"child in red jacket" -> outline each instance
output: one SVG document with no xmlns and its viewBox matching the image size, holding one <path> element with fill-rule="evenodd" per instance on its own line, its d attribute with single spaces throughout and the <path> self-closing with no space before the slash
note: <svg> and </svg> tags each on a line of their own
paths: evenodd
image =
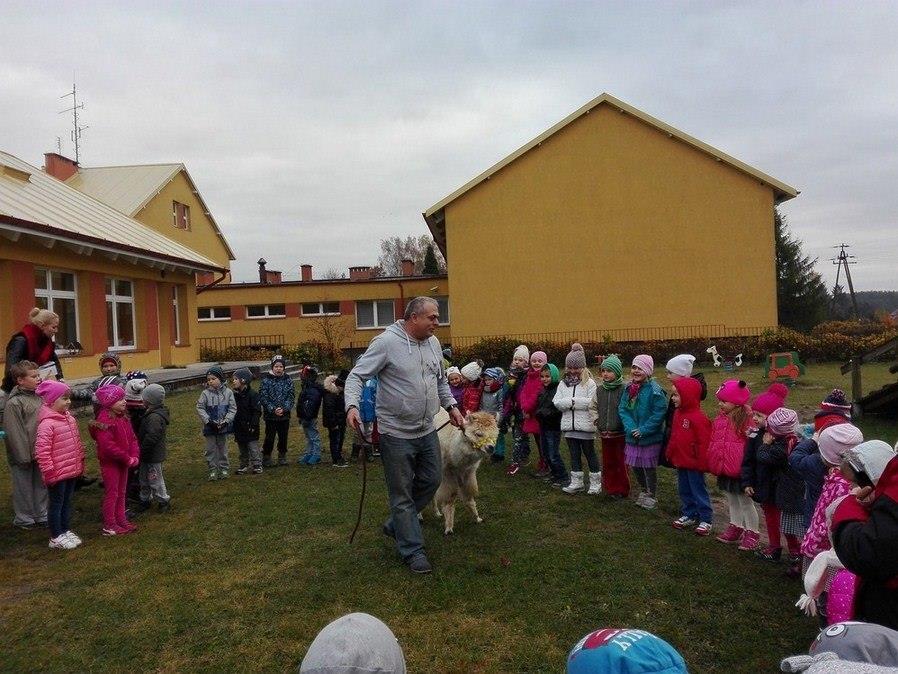
<svg viewBox="0 0 898 674">
<path fill-rule="evenodd" d="M 139 445 L 128 416 L 124 389 L 114 385 L 107 385 L 98 389 L 95 395 L 102 408 L 95 423 L 91 425 L 90 432 L 97 445 L 97 453 L 105 490 L 102 507 L 103 519 L 103 535 L 110 536 L 127 534 L 134 531 L 138 528 L 126 518 L 125 505 L 128 470 L 139 463 Z"/>
<path fill-rule="evenodd" d="M 702 386 L 700 381 L 687 377 L 674 380 L 671 400 L 675 406 L 667 449 L 667 458 L 678 471 L 678 490 L 682 506 L 682 516 L 673 522 L 674 528 L 683 529 L 695 526 L 695 533 L 701 537 L 711 534 L 713 513 L 704 478 L 708 463 L 708 448 L 711 432 L 711 422 L 701 409 L 700 404 Z"/>
</svg>

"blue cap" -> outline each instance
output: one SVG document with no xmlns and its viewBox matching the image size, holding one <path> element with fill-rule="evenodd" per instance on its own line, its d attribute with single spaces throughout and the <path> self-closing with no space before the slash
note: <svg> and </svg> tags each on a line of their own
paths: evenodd
<svg viewBox="0 0 898 674">
<path fill-rule="evenodd" d="M 646 631 L 631 629 L 600 629 L 585 636 L 575 645 L 568 655 L 566 674 L 689 674 L 683 657 L 670 644 Z"/>
</svg>

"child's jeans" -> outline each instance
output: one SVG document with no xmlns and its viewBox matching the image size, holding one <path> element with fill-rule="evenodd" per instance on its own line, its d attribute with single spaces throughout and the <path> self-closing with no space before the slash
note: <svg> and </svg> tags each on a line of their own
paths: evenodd
<svg viewBox="0 0 898 674">
<path fill-rule="evenodd" d="M 513 448 L 512 458 L 514 463 L 525 464 L 529 458 L 530 452 L 530 443 L 529 441 L 530 435 L 534 435 L 535 442 L 539 443 L 539 438 L 538 434 L 531 434 L 523 432 L 519 424 L 515 424 L 512 428 Z"/>
<path fill-rule="evenodd" d="M 630 492 L 630 482 L 624 454 L 625 439 L 624 434 L 617 436 L 601 438 L 602 456 L 602 484 L 603 492 L 610 496 L 628 496 Z"/>
<path fill-rule="evenodd" d="M 100 465 L 104 488 L 104 494 L 102 504 L 103 523 L 105 529 L 126 526 L 128 522 L 125 512 L 125 505 L 128 470 L 128 466 L 116 463 L 110 463 Z"/>
<path fill-rule="evenodd" d="M 12 479 L 12 494 L 14 514 L 13 524 L 17 526 L 30 526 L 41 523 L 46 522 L 48 518 L 48 490 L 44 484 L 40 469 L 36 461 L 32 461 L 26 466 L 10 465 L 10 472 Z"/>
<path fill-rule="evenodd" d="M 342 448 L 344 441 L 346 428 L 345 424 L 331 428 L 328 429 L 329 439 L 329 446 L 331 455 L 332 463 L 337 464 L 343 464 Z"/>
<path fill-rule="evenodd" d="M 305 457 L 310 458 L 320 458 L 321 450 L 321 439 L 316 420 L 307 421 L 303 419 L 300 423 L 304 431 L 307 441 L 306 446 Z"/>
<path fill-rule="evenodd" d="M 237 442 L 239 453 L 240 468 L 250 467 L 255 468 L 261 467 L 262 463 L 262 452 L 260 448 L 258 440 L 251 440 L 247 442 Z"/>
<path fill-rule="evenodd" d="M 210 470 L 225 471 L 229 470 L 229 463 L 227 441 L 227 435 L 223 434 L 213 435 L 205 436 L 205 457 Z"/>
<path fill-rule="evenodd" d="M 705 523 L 713 523 L 713 511 L 705 483 L 703 471 L 679 469 L 677 471 L 679 496 L 682 504 L 682 514 L 687 517 Z"/>
<path fill-rule="evenodd" d="M 600 471 L 598 458 L 595 451 L 593 439 L 581 439 L 568 437 L 566 438 L 571 458 L 571 471 L 576 472 L 582 472 L 582 459 L 581 454 L 585 455 L 590 473 L 599 473 Z"/>
<path fill-rule="evenodd" d="M 155 499 L 158 503 L 167 503 L 170 498 L 167 492 L 164 480 L 161 462 L 153 463 L 141 462 L 138 469 L 140 489 L 140 500 L 145 503 Z"/>
<path fill-rule="evenodd" d="M 553 479 L 557 481 L 567 482 L 569 479 L 568 473 L 560 454 L 561 431 L 551 430 L 542 430 L 540 435 L 539 442 L 541 447 Z"/>
<path fill-rule="evenodd" d="M 58 482 L 48 487 L 49 504 L 47 514 L 51 538 L 56 538 L 70 529 L 70 518 L 71 504 L 76 478 L 69 478 Z"/>
</svg>

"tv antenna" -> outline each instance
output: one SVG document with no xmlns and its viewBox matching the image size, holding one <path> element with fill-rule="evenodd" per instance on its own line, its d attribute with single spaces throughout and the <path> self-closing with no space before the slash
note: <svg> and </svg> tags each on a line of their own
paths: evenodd
<svg viewBox="0 0 898 674">
<path fill-rule="evenodd" d="M 847 254 L 845 250 L 851 247 L 849 244 L 843 243 L 831 247 L 834 249 L 839 249 L 838 255 L 830 260 L 837 268 L 837 274 L 835 284 L 833 291 L 833 303 L 835 300 L 836 290 L 840 288 L 839 283 L 840 276 L 843 266 L 848 286 L 853 310 L 854 318 L 859 320 L 859 315 L 856 298 L 850 271 L 850 265 L 857 264 L 856 256 Z"/>
<path fill-rule="evenodd" d="M 84 108 L 83 102 L 79 104 L 77 97 L 77 90 L 76 85 L 73 81 L 73 90 L 59 98 L 65 98 L 71 96 L 73 99 L 73 106 L 58 113 L 61 114 L 68 112 L 73 112 L 73 128 L 71 132 L 71 138 L 74 145 L 75 153 L 75 162 L 80 164 L 80 142 L 82 131 L 90 127 L 86 126 L 79 126 L 79 111 Z M 61 150 L 61 143 L 58 142 L 58 146 Z"/>
</svg>

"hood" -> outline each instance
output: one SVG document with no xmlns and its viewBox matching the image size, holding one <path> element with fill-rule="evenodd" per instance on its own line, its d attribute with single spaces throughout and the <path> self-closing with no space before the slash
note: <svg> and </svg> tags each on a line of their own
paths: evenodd
<svg viewBox="0 0 898 674">
<path fill-rule="evenodd" d="M 323 383 L 324 389 L 331 393 L 336 394 L 342 393 L 342 390 L 337 387 L 336 382 L 339 376 L 332 374 L 325 378 Z"/>
<path fill-rule="evenodd" d="M 21 389 L 17 384 L 11 391 L 8 396 L 7 403 L 14 397 L 19 396 L 30 396 L 39 397 L 35 390 L 31 390 Z"/>
<path fill-rule="evenodd" d="M 323 628 L 314 639 L 298 670 L 300 674 L 372 674 L 376 672 L 387 674 L 406 674 L 406 667 L 403 652 L 394 635 L 387 625 L 373 616 L 363 613 L 353 613 L 335 620 Z"/>
<path fill-rule="evenodd" d="M 673 382 L 674 387 L 680 395 L 681 401 L 679 409 L 684 412 L 692 411 L 699 408 L 702 390 L 702 383 L 693 377 L 684 377 Z"/>
<path fill-rule="evenodd" d="M 551 363 L 547 363 L 544 369 L 549 369 L 551 376 L 551 380 L 552 384 L 558 384 L 560 380 L 560 373 L 558 367 Z"/>
<path fill-rule="evenodd" d="M 163 418 L 166 424 L 170 424 L 170 412 L 168 408 L 163 405 L 155 406 L 147 412 L 147 416 L 153 415 L 157 415 Z"/>
<path fill-rule="evenodd" d="M 38 423 L 42 420 L 46 418 L 50 418 L 60 420 L 65 420 L 66 414 L 54 410 L 50 407 L 46 405 L 42 405 L 38 412 Z"/>
<path fill-rule="evenodd" d="M 854 470 L 860 470 L 868 475 L 873 484 L 877 486 L 888 465 L 896 456 L 895 450 L 882 440 L 871 440 L 862 443 L 847 451 L 846 458 Z"/>
<path fill-rule="evenodd" d="M 424 340 L 418 340 L 412 337 L 405 331 L 404 326 L 405 321 L 400 319 L 386 328 L 385 332 L 401 337 L 407 343 L 407 352 L 411 354 L 411 342 L 413 341 L 417 344 L 422 344 L 429 343 L 434 353 L 437 357 L 437 360 L 441 360 L 443 354 L 433 346 L 434 341 L 430 336 Z"/>
</svg>

